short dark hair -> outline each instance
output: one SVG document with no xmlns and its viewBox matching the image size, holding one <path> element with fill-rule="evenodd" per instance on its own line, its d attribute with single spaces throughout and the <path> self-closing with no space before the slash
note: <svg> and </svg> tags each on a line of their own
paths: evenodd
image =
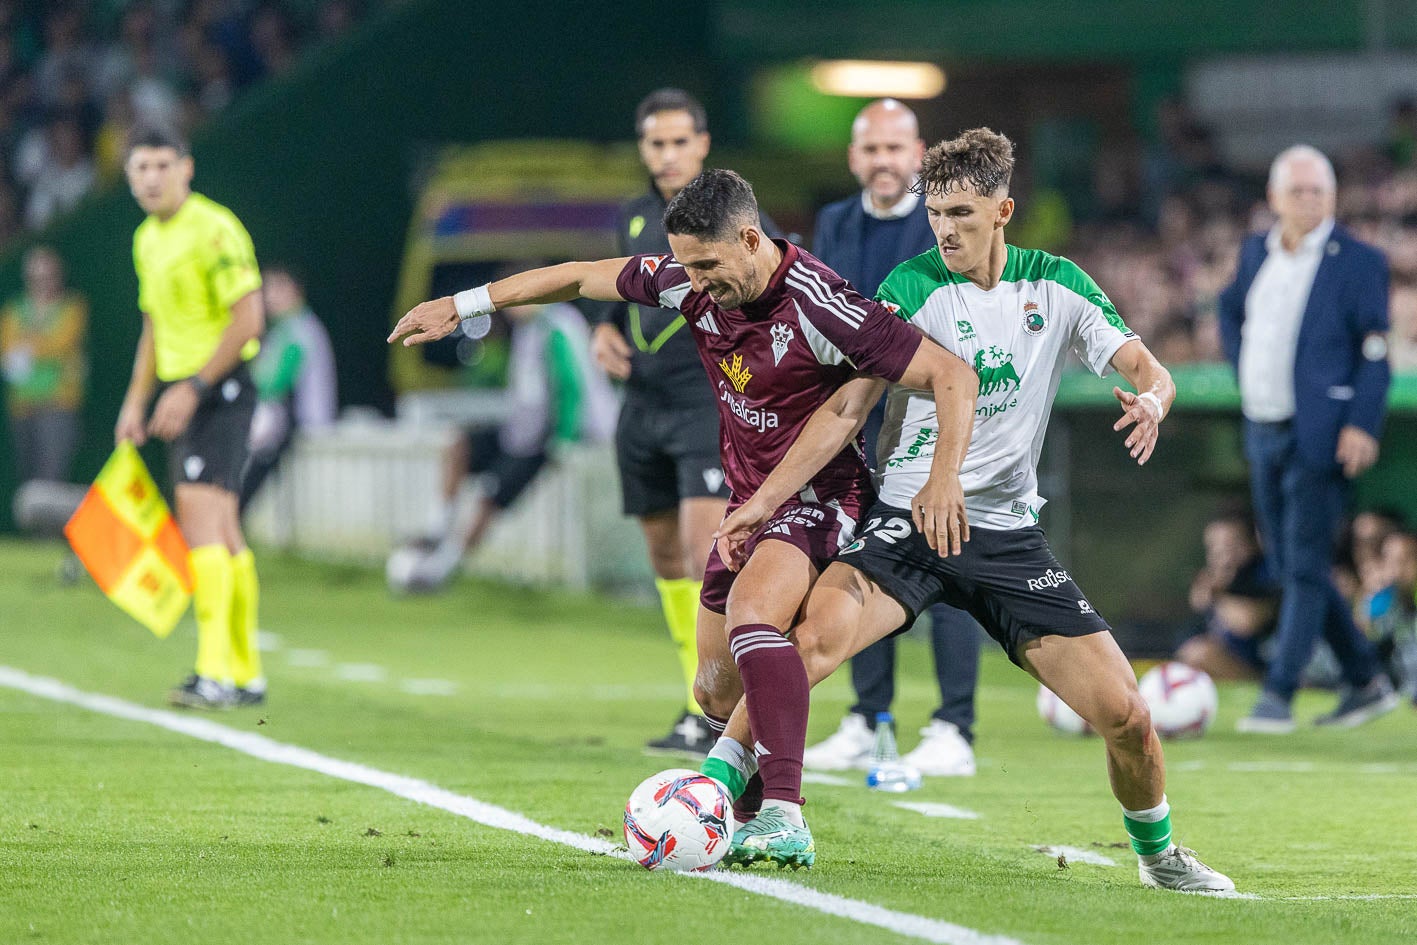
<svg viewBox="0 0 1417 945">
<path fill-rule="evenodd" d="M 695 133 L 705 133 L 708 129 L 707 114 L 703 105 L 691 94 L 679 88 L 666 87 L 653 91 L 640 102 L 636 110 L 636 137 L 643 137 L 646 120 L 653 115 L 663 112 L 684 111 L 690 116 Z"/>
<path fill-rule="evenodd" d="M 1014 166 L 1013 143 L 1009 138 L 988 128 L 976 128 L 965 132 L 954 139 L 938 143 L 926 151 L 915 190 L 922 194 L 947 194 L 971 184 L 977 193 L 988 196 L 1008 189 Z"/>
<path fill-rule="evenodd" d="M 172 148 L 182 157 L 190 153 L 186 139 L 174 128 L 162 125 L 144 125 L 136 127 L 129 136 L 125 153 L 130 154 L 139 147 L 163 148 Z"/>
<path fill-rule="evenodd" d="M 745 225 L 760 226 L 759 208 L 751 185 L 737 173 L 724 169 L 710 169 L 699 174 L 670 201 L 663 215 L 663 223 L 667 234 L 691 236 L 711 242 L 725 241 L 734 237 L 738 227 Z"/>
</svg>

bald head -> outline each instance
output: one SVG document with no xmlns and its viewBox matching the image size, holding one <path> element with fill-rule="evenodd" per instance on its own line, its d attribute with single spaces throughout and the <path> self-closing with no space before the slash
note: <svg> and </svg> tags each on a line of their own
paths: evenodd
<svg viewBox="0 0 1417 945">
<path fill-rule="evenodd" d="M 1287 149 L 1277 156 L 1271 167 L 1268 186 L 1269 205 L 1279 220 L 1283 240 L 1291 250 L 1303 236 L 1334 215 L 1336 204 L 1336 179 L 1332 165 L 1324 154 L 1311 146 L 1298 145 Z"/>
<path fill-rule="evenodd" d="M 878 131 L 888 128 L 896 128 L 915 138 L 919 138 L 918 121 L 912 109 L 896 99 L 887 98 L 873 101 L 864 107 L 857 115 L 852 124 L 852 135 L 853 141 L 873 131 Z"/>
<path fill-rule="evenodd" d="M 910 108 L 895 99 L 880 99 L 865 106 L 853 121 L 851 142 L 848 152 L 849 167 L 876 207 L 884 210 L 898 203 L 903 197 L 917 174 L 925 147 L 920 137 L 917 118 Z"/>
</svg>

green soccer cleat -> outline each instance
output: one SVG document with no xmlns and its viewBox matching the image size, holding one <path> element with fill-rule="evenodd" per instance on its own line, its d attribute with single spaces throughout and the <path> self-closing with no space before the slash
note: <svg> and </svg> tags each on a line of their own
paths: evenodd
<svg viewBox="0 0 1417 945">
<path fill-rule="evenodd" d="M 725 867 L 736 864 L 747 867 L 758 861 L 775 862 L 779 867 L 810 868 L 815 861 L 815 846 L 810 830 L 805 826 L 795 826 L 778 808 L 766 808 L 752 820 L 735 830 L 730 848 L 723 860 Z"/>
</svg>

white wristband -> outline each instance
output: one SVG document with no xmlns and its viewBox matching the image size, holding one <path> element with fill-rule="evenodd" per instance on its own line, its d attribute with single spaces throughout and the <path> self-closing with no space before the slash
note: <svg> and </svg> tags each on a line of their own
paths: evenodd
<svg viewBox="0 0 1417 945">
<path fill-rule="evenodd" d="M 1158 396 L 1150 391 L 1139 393 L 1137 399 L 1147 401 L 1155 407 L 1158 421 L 1164 418 L 1164 410 Z"/>
<path fill-rule="evenodd" d="M 490 283 L 456 293 L 453 297 L 455 308 L 460 319 L 465 320 L 480 315 L 487 315 L 497 311 L 490 298 Z"/>
</svg>

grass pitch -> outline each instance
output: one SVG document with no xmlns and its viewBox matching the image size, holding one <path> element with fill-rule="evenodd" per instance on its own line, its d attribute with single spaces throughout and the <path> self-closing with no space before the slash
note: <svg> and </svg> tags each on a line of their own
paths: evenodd
<svg viewBox="0 0 1417 945">
<path fill-rule="evenodd" d="M 368 787 L 253 758 L 171 732 L 0 687 L 0 943 L 580 943 L 745 940 L 791 943 L 912 941 L 910 937 L 718 884 L 645 872 L 632 864 L 489 827 Z M 1308 731 L 1286 738 L 1239 737 L 1231 729 L 1254 695 L 1251 687 L 1222 688 L 1222 719 L 1204 740 L 1167 745 L 1177 837 L 1259 899 L 1224 900 L 1143 890 L 1103 774 L 1101 743 L 1057 737 L 1034 716 L 1032 682 L 995 652 L 986 657 L 979 696 L 978 776 L 935 780 L 903 799 L 868 793 L 853 774 L 845 785 L 807 784 L 808 814 L 819 848 L 817 868 L 785 877 L 803 886 L 1027 943 L 1410 943 L 1417 934 L 1417 714 L 1408 707 L 1355 732 Z M 440 599 L 391 600 L 375 573 L 262 557 L 262 624 L 281 644 L 265 656 L 273 693 L 268 706 L 212 716 L 220 724 L 441 786 L 521 813 L 543 824 L 619 841 L 619 816 L 628 791 L 646 774 L 678 763 L 640 751 L 676 715 L 677 670 L 656 612 L 610 601 L 464 582 Z M 187 670 L 194 647 L 191 621 L 163 643 L 120 614 L 90 585 L 59 587 L 55 546 L 0 543 L 0 664 L 153 707 Z M 927 647 L 906 639 L 897 712 L 907 750 L 933 707 Z M 827 735 L 851 697 L 841 677 L 817 690 L 811 737 Z M 930 818 L 894 801 L 943 803 L 979 814 L 976 820 Z M 1037 852 L 1044 845 L 1067 846 L 1116 861 L 1109 867 Z M 1330 695 L 1302 697 L 1301 718 L 1329 707 Z"/>
</svg>

